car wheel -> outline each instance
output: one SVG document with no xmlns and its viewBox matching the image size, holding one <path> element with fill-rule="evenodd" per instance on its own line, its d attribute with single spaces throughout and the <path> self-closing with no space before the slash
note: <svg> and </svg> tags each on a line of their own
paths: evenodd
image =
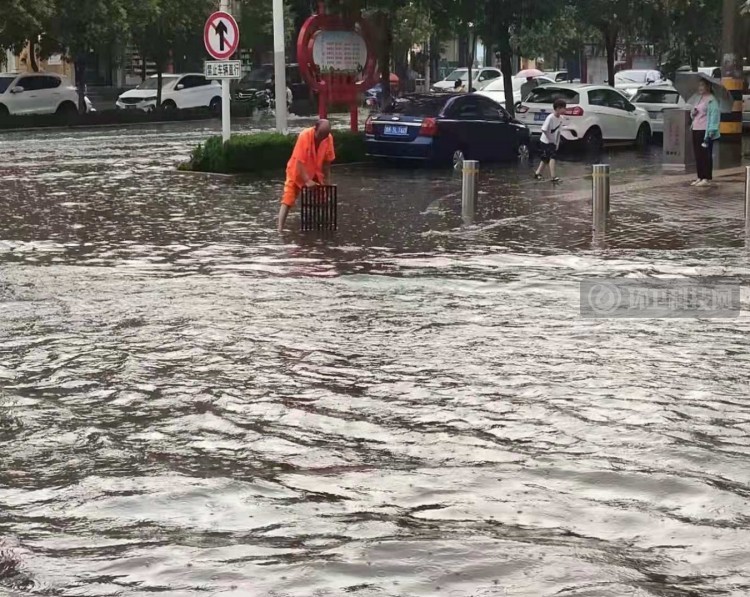
<svg viewBox="0 0 750 597">
<path fill-rule="evenodd" d="M 465 161 L 465 155 L 462 149 L 456 149 L 453 153 L 452 158 L 452 162 L 454 170 L 458 171 L 462 170 L 463 164 L 464 159 Z"/>
<path fill-rule="evenodd" d="M 8 117 L 10 113 L 8 109 L 5 105 L 1 104 L 0 105 L 0 118 Z"/>
<path fill-rule="evenodd" d="M 57 115 L 66 117 L 70 117 L 78 114 L 78 110 L 76 106 L 71 102 L 64 102 L 57 108 L 56 113 Z"/>
<path fill-rule="evenodd" d="M 648 124 L 644 123 L 640 126 L 635 142 L 637 147 L 643 149 L 647 148 L 651 140 L 651 130 Z"/>
<path fill-rule="evenodd" d="M 217 115 L 221 115 L 222 109 L 222 101 L 220 97 L 215 97 L 210 101 L 209 108 L 212 114 Z"/>
<path fill-rule="evenodd" d="M 601 130 L 597 127 L 593 127 L 588 130 L 583 139 L 584 144 L 587 150 L 593 153 L 597 153 L 601 151 L 603 147 L 603 139 Z"/>
<path fill-rule="evenodd" d="M 173 100 L 168 100 L 162 103 L 162 109 L 165 111 L 174 111 L 178 108 L 177 107 Z"/>
</svg>

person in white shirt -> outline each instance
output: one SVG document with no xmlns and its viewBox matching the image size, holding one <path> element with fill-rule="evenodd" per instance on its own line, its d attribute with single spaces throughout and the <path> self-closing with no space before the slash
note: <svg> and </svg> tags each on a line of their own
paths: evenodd
<svg viewBox="0 0 750 597">
<path fill-rule="evenodd" d="M 553 104 L 553 112 L 548 116 L 543 125 L 541 130 L 540 149 L 540 155 L 541 161 L 535 173 L 535 179 L 542 180 L 542 173 L 546 164 L 549 164 L 551 178 L 551 182 L 559 184 L 560 180 L 556 175 L 556 155 L 560 144 L 562 128 L 562 116 L 566 108 L 566 103 L 563 99 L 557 98 Z"/>
</svg>

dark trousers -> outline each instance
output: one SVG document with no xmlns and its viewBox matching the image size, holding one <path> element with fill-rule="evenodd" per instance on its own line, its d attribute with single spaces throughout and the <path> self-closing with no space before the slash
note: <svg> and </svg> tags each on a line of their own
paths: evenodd
<svg viewBox="0 0 750 597">
<path fill-rule="evenodd" d="M 709 140 L 705 149 L 702 145 L 705 138 L 705 131 L 692 130 L 694 151 L 696 163 L 697 178 L 701 180 L 712 180 L 713 168 L 713 140 Z"/>
</svg>

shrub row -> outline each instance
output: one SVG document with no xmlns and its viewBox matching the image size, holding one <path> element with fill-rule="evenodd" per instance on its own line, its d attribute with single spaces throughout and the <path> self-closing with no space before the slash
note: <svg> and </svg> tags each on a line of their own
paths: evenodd
<svg viewBox="0 0 750 597">
<path fill-rule="evenodd" d="M 293 151 L 297 135 L 285 135 L 278 133 L 259 133 L 250 135 L 233 135 L 227 143 L 223 143 L 221 137 L 212 137 L 195 149 L 189 162 L 181 167 L 185 170 L 229 174 L 248 173 L 256 174 L 269 172 L 276 173 L 285 167 Z M 351 163 L 363 161 L 365 157 L 365 144 L 363 134 L 349 131 L 334 131 L 336 163 Z"/>
</svg>

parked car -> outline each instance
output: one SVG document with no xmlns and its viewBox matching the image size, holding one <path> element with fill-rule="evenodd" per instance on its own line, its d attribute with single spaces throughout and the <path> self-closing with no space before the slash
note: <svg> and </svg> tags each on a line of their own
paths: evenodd
<svg viewBox="0 0 750 597">
<path fill-rule="evenodd" d="M 480 68 L 472 69 L 472 77 L 473 81 L 472 86 L 473 90 L 481 90 L 498 77 L 502 77 L 502 73 L 499 69 L 490 67 L 484 67 Z M 441 81 L 436 82 L 433 86 L 433 91 L 453 91 L 456 81 L 460 79 L 465 85 L 468 81 L 468 68 L 459 68 L 450 73 L 446 78 Z"/>
<path fill-rule="evenodd" d="M 508 161 L 529 155 L 530 137 L 528 128 L 511 117 L 500 105 L 486 97 L 475 94 L 428 93 L 424 94 L 412 94 L 393 101 L 388 109 L 367 119 L 365 128 L 367 154 L 373 157 L 418 160 L 439 163 L 458 163 L 466 159 L 475 159 L 484 162 Z"/>
<path fill-rule="evenodd" d="M 251 71 L 242 78 L 237 85 L 235 97 L 238 101 L 256 101 L 256 95 L 274 87 L 275 73 L 273 64 L 266 64 Z M 286 80 L 287 88 L 291 91 L 292 101 L 304 101 L 310 99 L 310 91 L 309 87 L 302 77 L 298 64 L 287 64 L 286 69 Z"/>
<path fill-rule="evenodd" d="M 583 141 L 588 148 L 599 150 L 604 142 L 627 142 L 645 146 L 650 142 L 652 130 L 649 115 L 644 109 L 634 105 L 620 92 L 606 85 L 556 84 L 537 87 L 516 110 L 519 120 L 527 125 L 533 135 L 540 135 L 543 122 L 552 110 L 554 99 L 561 98 L 567 102 L 567 108 L 563 117 L 562 139 L 566 142 Z"/>
<path fill-rule="evenodd" d="M 559 82 L 557 83 L 566 82 L 573 82 L 569 76 L 568 71 L 564 70 L 560 71 L 544 71 L 544 76 L 551 79 L 554 82 Z"/>
<path fill-rule="evenodd" d="M 49 114 L 78 114 L 78 93 L 76 88 L 66 79 L 57 74 L 51 73 L 2 73 L 0 77 L 0 115 Z M 86 111 L 93 111 L 93 104 L 85 97 Z"/>
<path fill-rule="evenodd" d="M 505 97 L 505 83 L 503 77 L 494 80 L 482 90 L 477 92 L 479 94 L 489 98 L 505 107 L 506 102 Z M 526 78 L 513 77 L 512 80 L 513 89 L 514 105 L 524 99 L 522 96 L 522 86 L 527 82 Z M 541 76 L 534 79 L 541 85 L 555 83 L 552 79 L 545 76 Z"/>
<path fill-rule="evenodd" d="M 644 109 L 648 112 L 651 122 L 652 133 L 663 133 L 664 125 L 664 115 L 663 113 L 665 109 L 685 107 L 686 103 L 672 85 L 656 85 L 644 87 L 637 91 L 632 99 L 632 103 L 637 106 Z"/>
<path fill-rule="evenodd" d="M 642 86 L 663 84 L 668 82 L 658 70 L 624 70 L 615 74 L 615 88 L 623 92 L 629 98 L 633 96 Z"/>
<path fill-rule="evenodd" d="M 219 81 L 208 80 L 203 73 L 190 73 L 186 74 L 162 74 L 162 85 L 161 106 L 165 109 L 182 109 L 206 107 L 217 113 L 221 111 L 221 86 Z M 135 88 L 121 94 L 115 103 L 118 109 L 151 111 L 156 108 L 158 84 L 158 75 L 152 75 Z"/>
</svg>

